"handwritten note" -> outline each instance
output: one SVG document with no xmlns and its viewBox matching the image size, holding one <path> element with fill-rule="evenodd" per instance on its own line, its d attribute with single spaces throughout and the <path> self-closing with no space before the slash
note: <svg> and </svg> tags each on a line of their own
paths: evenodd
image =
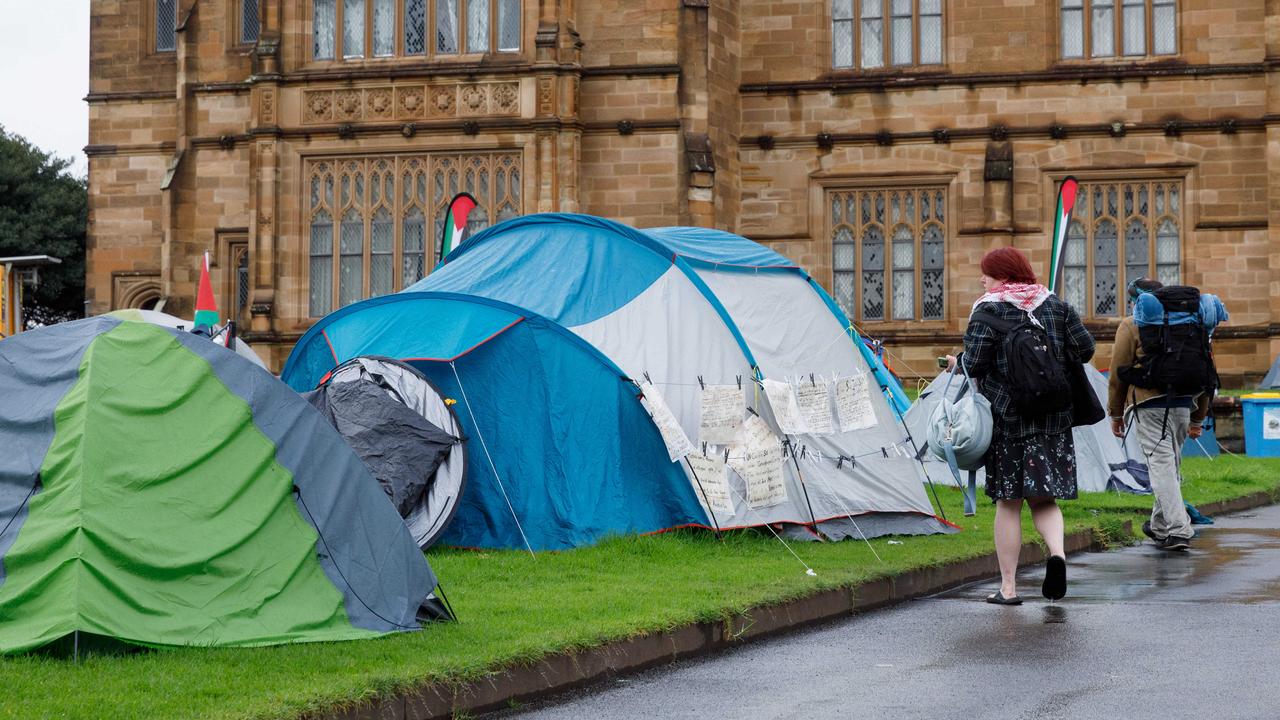
<svg viewBox="0 0 1280 720">
<path fill-rule="evenodd" d="M 647 382 L 641 384 L 644 402 L 647 406 L 654 422 L 657 427 L 668 450 L 670 461 L 675 462 L 694 452 L 695 448 L 685 433 L 679 422 L 670 409 L 661 393 L 654 384 Z"/>
<path fill-rule="evenodd" d="M 805 433 L 807 429 L 804 424 L 799 406 L 796 399 L 794 389 L 790 383 L 765 378 L 762 383 L 771 408 L 781 431 L 785 434 L 792 435 Z"/>
<path fill-rule="evenodd" d="M 817 435 L 834 433 L 829 395 L 829 384 L 824 380 L 801 380 L 796 389 L 796 397 L 803 422 L 809 433 Z"/>
<path fill-rule="evenodd" d="M 752 415 L 744 422 L 740 431 L 737 446 L 730 454 L 728 465 L 746 482 L 748 504 L 754 508 L 770 506 L 786 501 L 788 496 L 783 473 L 782 444 L 767 424 L 757 416 Z"/>
<path fill-rule="evenodd" d="M 712 385 L 704 388 L 701 393 L 701 409 L 699 433 L 699 442 L 719 445 L 732 443 L 735 439 L 744 414 L 744 401 L 742 389 L 733 385 Z"/>
<path fill-rule="evenodd" d="M 694 489 L 703 505 L 717 516 L 716 521 L 721 525 L 723 518 L 734 515 L 734 507 L 731 499 L 724 456 L 715 452 L 709 457 L 700 453 L 692 453 L 686 457 L 693 475 Z"/>
<path fill-rule="evenodd" d="M 842 432 L 869 428 L 876 425 L 877 421 L 868 390 L 868 377 L 865 373 L 855 377 L 843 379 L 836 383 L 836 402 L 837 414 Z"/>
</svg>

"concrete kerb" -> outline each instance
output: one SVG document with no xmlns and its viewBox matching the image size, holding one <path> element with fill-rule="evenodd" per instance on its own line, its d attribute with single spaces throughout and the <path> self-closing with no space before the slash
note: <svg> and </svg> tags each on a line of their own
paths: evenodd
<svg viewBox="0 0 1280 720">
<path fill-rule="evenodd" d="M 994 552 L 982 556 L 817 593 L 783 603 L 755 607 L 719 621 L 693 623 L 670 630 L 607 643 L 596 647 L 547 656 L 535 662 L 503 668 L 476 680 L 456 683 L 437 682 L 358 705 L 304 714 L 310 720 L 433 720 L 496 711 L 588 686 L 618 676 L 636 673 L 656 666 L 733 647 L 736 643 L 767 637 L 940 592 L 998 575 L 998 565 Z M 1220 514 L 1269 505 L 1278 499 L 1270 494 L 1263 492 L 1199 507 L 1206 514 Z M 1103 549 L 1105 540 L 1090 528 L 1067 535 L 1065 546 L 1069 554 Z M 1038 564 L 1046 558 L 1042 546 L 1029 542 L 1022 547 L 1022 565 Z M 1133 534 L 1133 521 L 1125 520 L 1126 534 Z"/>
</svg>

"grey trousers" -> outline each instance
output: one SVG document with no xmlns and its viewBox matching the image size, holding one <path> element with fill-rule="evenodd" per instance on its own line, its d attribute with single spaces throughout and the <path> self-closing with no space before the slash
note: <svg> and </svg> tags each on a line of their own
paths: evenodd
<svg viewBox="0 0 1280 720">
<path fill-rule="evenodd" d="M 1157 535 L 1189 539 L 1195 534 L 1185 508 L 1180 485 L 1180 473 L 1181 451 L 1188 434 L 1191 410 L 1187 408 L 1174 408 L 1167 411 L 1162 408 L 1138 408 L 1133 410 L 1132 431 L 1136 432 L 1149 472 L 1154 498 L 1154 504 L 1150 522 L 1152 531 Z"/>
</svg>

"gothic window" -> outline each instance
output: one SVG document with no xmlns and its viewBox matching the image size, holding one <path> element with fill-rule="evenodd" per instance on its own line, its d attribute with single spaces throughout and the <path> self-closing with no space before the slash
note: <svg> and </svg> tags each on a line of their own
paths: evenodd
<svg viewBox="0 0 1280 720">
<path fill-rule="evenodd" d="M 244 239 L 228 242 L 227 265 L 230 271 L 226 275 L 226 295 L 230 312 L 229 319 L 243 324 L 247 315 L 250 296 L 249 256 L 247 243 Z"/>
<path fill-rule="evenodd" d="M 379 58 L 401 56 L 448 56 L 497 52 L 520 52 L 521 0 L 312 0 L 313 60 Z M 242 0 L 246 9 L 252 4 L 255 10 L 254 39 L 257 33 L 256 10 L 260 0 Z"/>
<path fill-rule="evenodd" d="M 421 279 L 439 260 L 439 246 L 448 203 L 460 190 L 470 192 L 479 202 L 469 217 L 468 226 L 473 233 L 494 222 L 516 217 L 521 213 L 521 156 L 513 151 L 469 154 L 447 153 L 316 160 L 308 165 L 309 269 L 309 313 L 316 318 L 360 299 L 401 291 Z"/>
<path fill-rule="evenodd" d="M 171 52 L 176 51 L 177 0 L 155 0 L 155 52 Z"/>
<path fill-rule="evenodd" d="M 1067 59 L 1162 56 L 1177 54 L 1177 0 L 1060 0 L 1060 35 L 1061 57 Z"/>
<path fill-rule="evenodd" d="M 871 69 L 889 66 L 936 65 L 943 63 L 942 14 L 942 0 L 831 0 L 831 32 L 832 66 L 838 69 Z"/>
<path fill-rule="evenodd" d="M 241 0 L 240 42 L 244 44 L 253 44 L 258 40 L 260 28 L 259 0 Z"/>
<path fill-rule="evenodd" d="M 941 187 L 834 191 L 828 197 L 833 275 L 832 291 L 835 299 L 849 317 L 864 321 L 905 320 L 940 320 L 944 318 L 945 208 L 945 192 Z"/>
<path fill-rule="evenodd" d="M 1117 183 L 1082 183 L 1063 249 L 1062 297 L 1086 317 L 1116 317 L 1129 312 L 1126 290 L 1128 283 L 1140 277 L 1156 278 L 1168 285 L 1180 282 L 1181 270 L 1180 201 L 1181 181 L 1129 181 Z"/>
</svg>

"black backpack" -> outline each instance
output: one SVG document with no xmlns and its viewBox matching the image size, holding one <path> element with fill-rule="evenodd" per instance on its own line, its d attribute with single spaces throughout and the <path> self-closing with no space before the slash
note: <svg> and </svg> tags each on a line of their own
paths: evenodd
<svg viewBox="0 0 1280 720">
<path fill-rule="evenodd" d="M 1037 417 L 1068 409 L 1071 405 L 1072 389 L 1063 365 L 1054 352 L 1053 344 L 1045 329 L 1032 323 L 1028 314 L 1017 321 L 1006 320 L 986 311 L 973 313 L 970 322 L 983 322 L 1002 335 L 1002 347 L 1008 362 L 1007 379 L 1014 402 L 1019 414 L 1025 417 Z"/>
<path fill-rule="evenodd" d="M 1159 302 L 1164 311 L 1162 322 L 1137 324 L 1140 345 L 1143 353 L 1133 364 L 1119 369 L 1119 377 L 1130 385 L 1173 395 L 1193 395 L 1216 390 L 1219 384 L 1208 332 L 1199 319 L 1200 293 L 1197 288 L 1185 286 L 1167 286 L 1151 293 Z M 1195 321 L 1171 324 L 1171 315 L 1188 314 L 1195 317 Z"/>
</svg>

